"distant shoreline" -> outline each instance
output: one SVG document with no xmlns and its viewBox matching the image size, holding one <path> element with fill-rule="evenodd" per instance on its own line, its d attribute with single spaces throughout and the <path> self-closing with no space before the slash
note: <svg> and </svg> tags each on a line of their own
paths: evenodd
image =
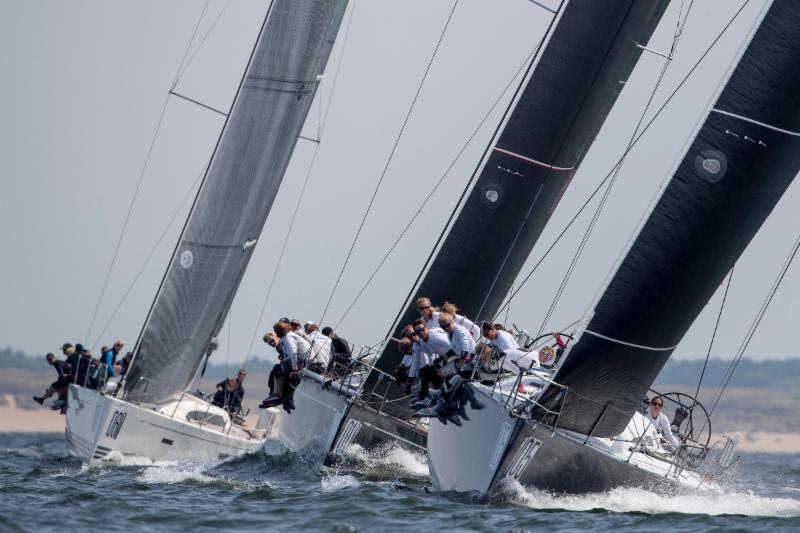
<svg viewBox="0 0 800 533">
<path fill-rule="evenodd" d="M 64 417 L 57 412 L 45 407 L 38 409 L 25 409 L 14 406 L 0 406 L 0 433 L 60 433 L 64 431 Z M 800 433 L 782 433 L 757 431 L 749 432 L 742 430 L 739 447 L 743 452 L 751 452 L 785 454 L 800 454 Z"/>
</svg>

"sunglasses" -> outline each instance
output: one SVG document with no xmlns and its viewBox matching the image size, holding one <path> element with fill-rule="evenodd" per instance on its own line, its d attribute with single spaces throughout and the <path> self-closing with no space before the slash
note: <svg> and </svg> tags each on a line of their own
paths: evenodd
<svg viewBox="0 0 800 533">
<path fill-rule="evenodd" d="M 420 335 L 424 332 L 424 328 L 419 328 L 421 329 L 416 329 L 413 334 Z"/>
<path fill-rule="evenodd" d="M 658 402 L 651 402 L 651 404 L 652 406 L 663 407 L 663 404 Z"/>
<path fill-rule="evenodd" d="M 425 310 L 430 308 L 430 306 L 418 306 L 418 310 Z"/>
</svg>

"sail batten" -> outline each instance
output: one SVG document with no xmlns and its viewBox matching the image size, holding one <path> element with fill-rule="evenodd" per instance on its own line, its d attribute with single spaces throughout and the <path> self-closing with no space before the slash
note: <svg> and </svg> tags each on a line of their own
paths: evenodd
<svg viewBox="0 0 800 533">
<path fill-rule="evenodd" d="M 800 13 L 792 2 L 777 1 L 766 5 L 751 34 L 752 38 L 735 61 L 712 106 L 679 162 L 585 320 L 574 346 L 567 352 L 553 379 L 561 386 L 548 386 L 538 402 L 548 409 L 561 411 L 557 419 L 537 409 L 534 415 L 561 428 L 601 437 L 614 436 L 622 431 L 673 351 L 780 199 L 800 169 L 800 139 L 792 133 L 800 130 L 800 72 L 796 61 L 800 54 Z M 654 352 L 648 347 L 669 347 Z"/>
<path fill-rule="evenodd" d="M 224 321 L 279 188 L 310 107 L 347 5 L 347 0 L 273 0 L 222 134 L 142 333 L 125 385 L 126 400 L 142 403 L 162 402 L 186 390 Z"/>
</svg>

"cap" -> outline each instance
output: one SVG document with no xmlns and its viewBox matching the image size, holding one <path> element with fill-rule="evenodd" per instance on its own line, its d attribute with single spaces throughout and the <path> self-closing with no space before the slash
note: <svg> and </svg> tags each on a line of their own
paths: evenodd
<svg viewBox="0 0 800 533">
<path fill-rule="evenodd" d="M 316 324 L 312 321 L 308 321 L 303 325 L 306 326 L 314 325 Z"/>
<path fill-rule="evenodd" d="M 333 332 L 333 328 L 329 327 L 324 327 L 322 330 L 322 334 L 326 336 Z"/>
<path fill-rule="evenodd" d="M 300 326 L 301 324 L 302 323 L 298 320 L 300 319 L 293 318 L 290 322 L 291 325 L 295 325 Z"/>
<path fill-rule="evenodd" d="M 290 319 L 285 317 L 278 319 L 278 322 L 285 323 L 289 324 L 290 323 Z"/>
<path fill-rule="evenodd" d="M 71 343 L 67 342 L 63 344 L 61 348 L 63 350 L 65 350 L 74 346 Z"/>
<path fill-rule="evenodd" d="M 79 353 L 83 352 L 84 350 L 84 348 L 82 344 L 76 344 L 75 346 L 75 350 Z"/>
</svg>

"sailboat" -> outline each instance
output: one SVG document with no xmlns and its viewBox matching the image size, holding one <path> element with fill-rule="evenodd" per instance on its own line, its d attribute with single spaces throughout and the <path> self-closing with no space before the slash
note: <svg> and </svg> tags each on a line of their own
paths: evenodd
<svg viewBox="0 0 800 533">
<path fill-rule="evenodd" d="M 641 2 L 633 0 L 609 3 L 586 0 L 570 0 L 545 15 L 551 18 L 546 34 L 539 43 L 512 100 L 474 172 L 469 191 L 458 204 L 459 214 L 443 232 L 435 254 L 424 268 L 398 314 L 385 341 L 374 350 L 363 350 L 375 364 L 361 367 L 360 373 L 330 387 L 325 377 L 307 371 L 295 394 L 296 411 L 281 418 L 280 439 L 290 450 L 308 452 L 304 455 L 317 463 L 334 461 L 355 444 L 369 451 L 390 443 L 425 453 L 428 421 L 413 418 L 412 401 L 393 377 L 401 357 L 394 342 L 403 326 L 419 316 L 414 301 L 420 296 L 456 302 L 467 317 L 493 317 L 589 149 L 668 6 L 668 1 Z"/>
<path fill-rule="evenodd" d="M 800 13 L 795 2 L 767 2 L 690 140 L 553 371 L 524 373 L 489 385 L 473 383 L 468 386 L 487 409 L 469 412 L 472 421 L 460 427 L 432 422 L 428 437 L 429 464 L 434 485 L 441 490 L 487 495 L 509 484 L 556 492 L 595 492 L 622 485 L 714 488 L 736 459 L 735 436 L 720 440 L 716 449 L 684 423 L 703 409 L 695 401 L 675 406 L 674 425 L 680 429 L 681 441 L 672 451 L 663 445 L 650 416 L 640 413 L 643 397 L 657 395 L 649 388 L 673 351 L 800 170 L 800 69 Z M 523 394 L 515 387 L 522 380 L 527 392 Z"/>
<path fill-rule="evenodd" d="M 89 462 L 124 456 L 137 456 L 157 460 L 212 460 L 237 456 L 262 449 L 274 418 L 266 415 L 254 429 L 237 422 L 226 411 L 189 392 L 204 358 L 210 355 L 272 205 L 314 97 L 347 6 L 347 0 L 273 0 L 268 11 L 206 173 L 136 345 L 130 368 L 122 381 L 101 391 L 70 384 L 66 417 L 66 438 L 70 453 Z"/>
</svg>

